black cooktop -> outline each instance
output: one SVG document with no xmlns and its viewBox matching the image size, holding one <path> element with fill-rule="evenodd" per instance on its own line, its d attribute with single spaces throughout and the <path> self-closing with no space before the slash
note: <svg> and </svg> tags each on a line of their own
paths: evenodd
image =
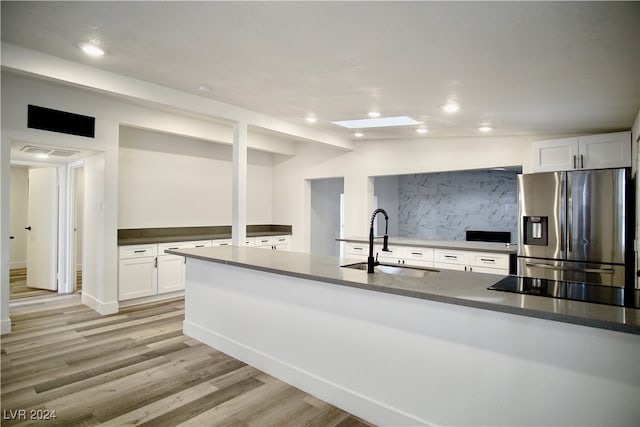
<svg viewBox="0 0 640 427">
<path fill-rule="evenodd" d="M 634 308 L 640 308 L 640 289 L 632 289 L 575 282 L 550 280 L 516 276 L 508 276 L 487 289 L 502 291 L 564 299 L 618 306 L 622 306 Z"/>
</svg>

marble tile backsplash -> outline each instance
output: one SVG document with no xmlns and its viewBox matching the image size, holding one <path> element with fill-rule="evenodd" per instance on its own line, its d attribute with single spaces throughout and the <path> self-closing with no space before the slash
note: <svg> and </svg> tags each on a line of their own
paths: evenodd
<svg viewBox="0 0 640 427">
<path fill-rule="evenodd" d="M 502 231 L 511 231 L 511 242 L 516 244 L 518 231 L 517 208 L 517 173 L 509 171 L 482 171 L 451 172 L 405 175 L 399 178 L 399 236 L 433 240 L 465 240 L 465 230 Z"/>
</svg>

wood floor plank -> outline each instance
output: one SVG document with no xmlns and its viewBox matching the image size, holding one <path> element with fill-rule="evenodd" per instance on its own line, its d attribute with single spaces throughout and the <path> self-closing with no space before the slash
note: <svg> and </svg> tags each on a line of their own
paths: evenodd
<svg viewBox="0 0 640 427">
<path fill-rule="evenodd" d="M 68 426 L 90 426 L 103 424 L 109 426 L 139 425 L 160 426 L 292 426 L 342 427 L 370 425 L 339 409 L 282 382 L 221 352 L 182 334 L 182 323 L 184 319 L 184 300 L 180 298 L 124 308 L 116 315 L 102 316 L 80 303 L 80 295 L 49 297 L 50 301 L 41 298 L 31 301 L 27 298 L 11 301 L 11 317 L 15 324 L 12 334 L 1 337 L 1 405 L 4 412 L 20 409 L 55 409 L 57 417 L 54 424 Z M 33 420 L 3 419 L 2 426 L 47 425 Z"/>
</svg>

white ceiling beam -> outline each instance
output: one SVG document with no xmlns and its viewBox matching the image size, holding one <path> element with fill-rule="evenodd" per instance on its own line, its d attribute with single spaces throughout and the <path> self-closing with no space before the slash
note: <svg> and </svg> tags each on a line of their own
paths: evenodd
<svg viewBox="0 0 640 427">
<path fill-rule="evenodd" d="M 147 82 L 102 70 L 3 42 L 2 47 L 2 68 L 89 89 L 108 93 L 122 97 L 210 117 L 220 120 L 227 120 L 233 122 L 241 122 L 288 136 L 294 140 L 320 143 L 344 150 L 354 150 L 354 143 L 347 139 L 303 127 L 239 107 Z"/>
</svg>

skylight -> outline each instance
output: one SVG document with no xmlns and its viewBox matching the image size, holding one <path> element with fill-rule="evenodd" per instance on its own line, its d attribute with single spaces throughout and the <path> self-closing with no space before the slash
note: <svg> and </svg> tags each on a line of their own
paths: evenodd
<svg viewBox="0 0 640 427">
<path fill-rule="evenodd" d="M 397 117 L 383 117 L 364 119 L 337 121 L 331 123 L 350 129 L 358 129 L 382 127 L 403 126 L 418 125 L 423 123 L 406 116 L 399 116 Z"/>
</svg>

